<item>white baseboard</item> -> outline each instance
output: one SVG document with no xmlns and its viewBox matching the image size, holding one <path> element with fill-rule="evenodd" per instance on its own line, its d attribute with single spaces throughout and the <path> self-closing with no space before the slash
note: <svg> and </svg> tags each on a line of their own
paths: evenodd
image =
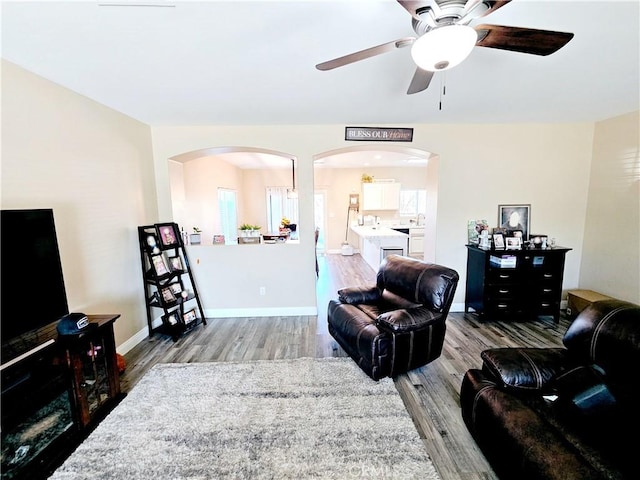
<svg viewBox="0 0 640 480">
<path fill-rule="evenodd" d="M 146 339 L 149 335 L 148 329 L 146 326 L 141 330 L 139 331 L 127 340 L 117 347 L 117 353 L 124 355 L 134 348 L 137 345 Z"/>
<path fill-rule="evenodd" d="M 282 307 L 266 308 L 262 307 L 258 308 L 228 309 L 205 309 L 206 318 L 228 318 L 251 317 L 295 316 L 310 316 L 317 315 L 317 308 L 314 306 L 309 306 L 307 307 Z"/>
</svg>

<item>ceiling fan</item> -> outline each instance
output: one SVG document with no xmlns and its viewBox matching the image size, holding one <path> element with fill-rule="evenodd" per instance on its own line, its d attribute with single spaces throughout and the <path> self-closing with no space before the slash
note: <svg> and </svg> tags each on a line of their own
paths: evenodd
<svg viewBox="0 0 640 480">
<path fill-rule="evenodd" d="M 412 15 L 412 27 L 418 37 L 406 37 L 356 52 L 318 64 L 316 68 L 323 71 L 329 70 L 408 46 L 412 46 L 411 53 L 417 68 L 406 94 L 413 94 L 427 89 L 435 72 L 449 69 L 461 63 L 471 52 L 474 46 L 486 47 L 544 56 L 554 53 L 568 43 L 574 37 L 573 33 L 560 32 L 527 28 L 483 24 L 472 27 L 468 25 L 473 21 L 485 16 L 508 4 L 512 0 L 420 0 L 416 1 L 396 0 Z"/>
</svg>

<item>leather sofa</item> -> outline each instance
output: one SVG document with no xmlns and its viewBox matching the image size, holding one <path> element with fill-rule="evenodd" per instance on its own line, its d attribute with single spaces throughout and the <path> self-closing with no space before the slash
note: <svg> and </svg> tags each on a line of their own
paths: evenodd
<svg viewBox="0 0 640 480">
<path fill-rule="evenodd" d="M 582 311 L 569 327 L 563 337 L 564 348 L 499 348 L 482 351 L 482 368 L 467 371 L 462 382 L 460 396 L 462 416 L 469 430 L 500 479 L 549 479 L 577 480 L 638 478 L 639 472 L 636 455 L 640 454 L 640 394 L 640 305 L 614 299 L 596 302 Z"/>
<path fill-rule="evenodd" d="M 457 272 L 446 267 L 398 255 L 389 255 L 383 259 L 376 276 L 376 285 L 345 288 L 338 291 L 338 300 L 330 300 L 328 308 L 328 320 L 329 332 L 350 357 L 375 381 L 387 376 L 393 377 L 426 364 L 440 356 L 446 330 L 446 321 L 459 278 Z"/>
</svg>

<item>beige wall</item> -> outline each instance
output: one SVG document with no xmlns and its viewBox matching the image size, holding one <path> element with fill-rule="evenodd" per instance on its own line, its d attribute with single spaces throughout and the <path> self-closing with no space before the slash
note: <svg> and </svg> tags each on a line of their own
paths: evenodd
<svg viewBox="0 0 640 480">
<path fill-rule="evenodd" d="M 90 313 L 118 313 L 122 315 L 115 325 L 116 341 L 119 345 L 146 328 L 146 319 L 136 226 L 157 221 L 157 202 L 153 174 L 150 127 L 30 73 L 8 62 L 2 61 L 2 187 L 1 198 L 2 208 L 53 208 L 70 311 Z M 34 302 L 38 300 L 38 292 L 34 292 Z M 23 309 L 28 314 L 28 304 Z"/>
<path fill-rule="evenodd" d="M 466 279 L 466 226 L 469 219 L 486 218 L 493 227 L 497 224 L 498 205 L 512 203 L 531 204 L 531 229 L 557 238 L 559 244 L 573 249 L 567 256 L 564 289 L 576 288 L 578 283 L 594 131 L 594 125 L 590 123 L 570 124 L 450 125 L 415 125 L 411 147 L 438 154 L 438 193 L 435 250 L 436 261 L 457 270 L 461 276 L 461 285 L 456 294 L 454 308 L 461 309 L 464 302 L 464 283 Z M 313 218 L 314 167 L 313 158 L 326 152 L 346 147 L 351 143 L 344 140 L 344 125 L 317 125 L 313 126 L 153 127 L 153 133 L 160 215 L 171 215 L 171 202 L 169 197 L 167 159 L 182 153 L 215 146 L 238 145 L 288 152 L 298 158 L 297 171 L 300 200 L 301 218 Z M 281 288 L 290 288 L 290 294 L 297 298 L 303 297 L 314 306 L 313 224 L 301 222 L 301 251 L 292 260 L 289 272 L 302 280 L 296 284 L 280 283 Z M 249 297 L 257 296 L 259 286 L 249 280 L 229 287 L 221 294 L 235 297 L 239 305 Z M 246 259 L 249 265 L 259 264 L 272 275 L 267 280 L 279 285 L 278 266 L 272 259 L 258 255 Z M 239 268 L 221 258 L 214 261 L 225 270 Z"/>
<path fill-rule="evenodd" d="M 580 287 L 640 304 L 640 115 L 640 111 L 630 114 L 603 121 L 596 124 L 589 188 L 589 196 L 584 234 L 584 244 L 579 281 Z"/>
</svg>

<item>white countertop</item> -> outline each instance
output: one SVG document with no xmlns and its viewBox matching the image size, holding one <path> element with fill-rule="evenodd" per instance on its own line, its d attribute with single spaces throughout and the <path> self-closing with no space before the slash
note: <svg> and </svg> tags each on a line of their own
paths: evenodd
<svg viewBox="0 0 640 480">
<path fill-rule="evenodd" d="M 375 238 L 385 237 L 402 238 L 408 238 L 408 234 L 401 233 L 388 227 L 382 226 L 377 227 L 367 226 L 351 226 L 351 230 L 355 233 L 361 237 L 366 238 Z"/>
</svg>

